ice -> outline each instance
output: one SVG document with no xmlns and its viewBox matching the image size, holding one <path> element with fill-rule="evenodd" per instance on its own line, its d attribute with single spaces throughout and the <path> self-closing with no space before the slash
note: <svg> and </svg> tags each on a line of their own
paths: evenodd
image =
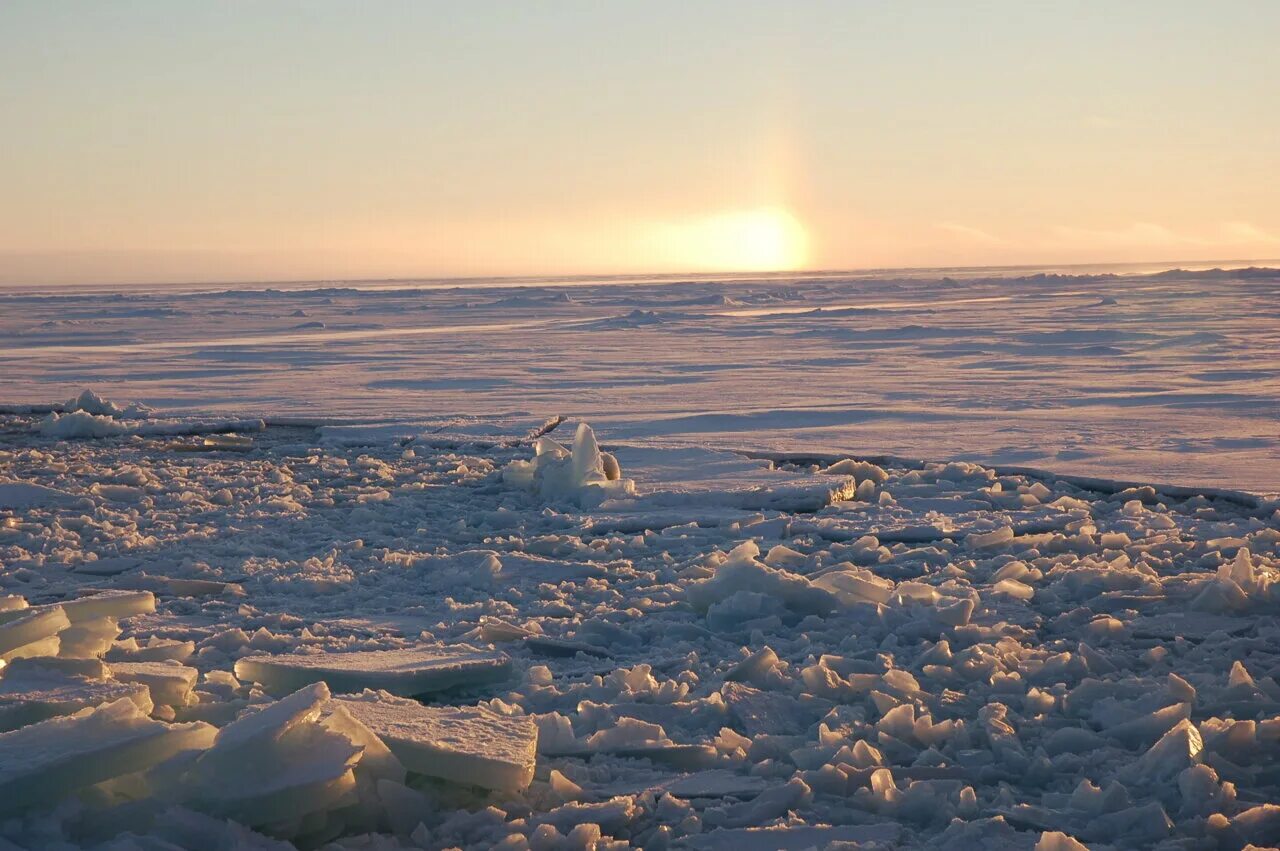
<svg viewBox="0 0 1280 851">
<path fill-rule="evenodd" d="M 198 678 L 198 670 L 174 661 L 135 661 L 131 662 L 113 662 L 110 666 L 111 676 L 122 683 L 141 683 L 149 689 L 154 704 L 181 708 L 191 701 L 191 692 Z"/>
<path fill-rule="evenodd" d="M 59 644 L 58 655 L 73 658 L 98 658 L 106 653 L 120 633 L 117 620 L 112 617 L 100 617 L 76 622 L 58 634 Z"/>
<path fill-rule="evenodd" d="M 563 843 L 693 848 L 704 842 L 823 845 L 843 833 L 888 825 L 895 837 L 861 844 L 930 848 L 1110 847 L 1233 847 L 1270 840 L 1280 726 L 1275 577 L 1280 574 L 1280 501 L 1206 486 L 1266 483 L 1279 442 L 1258 424 L 1274 375 L 1242 381 L 1220 399 L 1170 363 L 1184 357 L 1238 357 L 1209 339 L 1152 349 L 1109 341 L 1136 370 L 1149 356 L 1170 388 L 1115 400 L 1052 368 L 1038 408 L 1004 405 L 995 430 L 989 414 L 1006 381 L 972 392 L 972 376 L 1021 372 L 1046 346 L 1078 366 L 1073 309 L 1038 282 L 974 284 L 1001 292 L 1036 286 L 1041 328 L 990 326 L 964 310 L 726 318 L 682 302 L 708 295 L 694 283 L 575 291 L 575 301 L 532 300 L 567 320 L 502 364 L 428 344 L 400 347 L 394 366 L 376 336 L 348 346 L 231 344 L 171 351 L 137 383 L 99 356 L 69 351 L 67 369 L 112 376 L 111 391 L 199 406 L 124 424 L 128 439 L 55 442 L 31 430 L 51 406 L 0 415 L 4 483 L 52 491 L 0 509 L 0 631 L 60 606 L 67 621 L 3 655 L 14 725 L 132 695 L 153 719 L 204 720 L 254 732 L 79 792 L 12 814 L 0 834 L 19 845 L 238 847 L 284 838 L 300 847 L 562 847 Z M 256 295 L 145 296 L 269 336 L 302 307 L 331 333 L 356 316 L 380 322 L 477 319 L 507 297 L 394 288 L 381 295 L 338 289 Z M 444 688 L 404 712 L 536 728 L 539 765 L 527 782 L 476 781 L 476 767 L 503 739 L 460 738 L 470 762 L 450 777 L 435 733 L 398 738 L 317 691 L 271 704 L 267 696 L 315 680 L 344 688 Z M 732 284 L 737 308 L 829 305 L 849 283 Z M 166 432 L 200 430 L 261 414 L 249 452 L 172 453 Z M 1137 476 L 1144 456 L 1188 486 L 1086 478 L 1062 470 Z M 813 377 L 834 360 L 864 380 L 847 400 Z M 503 478 L 524 468 L 543 438 L 547 492 Z M 672 320 L 606 330 L 585 323 L 635 309 Z M 881 350 L 931 369 L 895 371 L 893 382 L 852 362 L 884 362 Z M 978 460 L 981 464 L 857 453 L 858 445 Z M 285 411 L 246 411 L 253 399 L 221 390 L 250 384 Z M 464 643 L 489 662 L 469 672 L 445 659 Z M 581 370 L 581 334 L 606 355 L 606 368 Z M 623 358 L 637 335 L 653 335 L 643 368 Z M 1173 447 L 1182 417 L 1197 417 L 1196 440 Z M 589 418 L 593 437 L 563 422 L 561 410 Z M 203 377 L 179 383 L 163 378 L 174 363 Z M 1129 285 L 1072 278 L 1082 290 Z M 785 333 L 784 363 L 766 342 Z M 1163 295 L 1146 309 L 1182 310 Z M 1039 446 L 1046 432 L 1071 446 Z"/>
<path fill-rule="evenodd" d="M 449 707 L 427 706 L 386 693 L 367 691 L 358 696 L 335 699 L 334 704 L 343 707 L 378 736 L 409 771 L 450 781 L 504 791 L 518 791 L 527 787 L 533 778 L 537 748 L 538 727 L 529 718 L 521 716 L 503 716 L 483 707 Z"/>
<path fill-rule="evenodd" d="M 220 817 L 225 817 L 284 836 L 295 836 L 304 830 L 305 817 L 354 804 L 358 801 L 353 770 L 364 750 L 347 736 L 318 723 L 330 695 L 323 682 L 308 686 L 260 709 L 250 710 L 217 732 L 208 749 L 193 762 L 181 781 L 181 796 L 190 806 Z"/>
<path fill-rule="evenodd" d="M 713 509 L 744 511 L 774 510 L 803 512 L 818 510 L 836 501 L 853 497 L 857 482 L 847 476 L 818 477 L 811 474 L 779 469 L 771 460 L 699 447 L 650 447 L 624 446 L 615 450 L 618 463 L 636 483 L 637 493 L 632 499 L 618 506 L 634 513 L 676 509 L 707 511 Z"/>
<path fill-rule="evenodd" d="M 97 438 L 119 436 L 128 432 L 128 427 L 109 416 L 97 415 L 83 411 L 77 411 L 65 414 L 52 412 L 39 423 L 39 433 L 43 436 L 62 439 L 89 438 Z"/>
<path fill-rule="evenodd" d="M 838 843 L 850 843 L 849 847 L 890 845 L 898 841 L 903 830 L 900 825 L 890 823 L 875 825 L 820 826 L 801 825 L 766 828 L 722 828 L 684 839 L 684 846 L 699 851 L 805 851 L 816 848 L 843 847 Z"/>
<path fill-rule="evenodd" d="M 35 658 L 11 663 L 0 671 L 0 729 L 10 730 L 62 715 L 69 715 L 87 708 L 123 699 L 129 700 L 144 713 L 151 714 L 153 707 L 150 691 L 145 684 L 118 682 L 104 678 L 105 672 L 96 660 L 47 660 Z"/>
<path fill-rule="evenodd" d="M 70 625 L 71 621 L 62 607 L 55 606 L 48 608 L 39 608 L 15 609 L 0 613 L 11 618 L 6 621 L 0 621 L 0 657 L 4 657 L 27 645 L 51 638 Z"/>
<path fill-rule="evenodd" d="M 47 508 L 64 506 L 78 499 L 72 494 L 48 486 L 24 482 L 0 481 L 0 509 L 18 509 Z"/>
<path fill-rule="evenodd" d="M 96 783 L 149 768 L 181 752 L 206 748 L 214 740 L 215 728 L 203 723 L 168 724 L 147 718 L 145 712 L 127 698 L 66 717 L 55 718 L 0 734 L 0 811 L 10 815 L 34 808 L 55 804 L 74 791 Z"/>
<path fill-rule="evenodd" d="M 584 507 L 593 507 L 610 498 L 625 497 L 634 494 L 634 482 L 623 478 L 616 459 L 607 468 L 593 431 L 585 422 L 577 426 L 572 446 L 568 448 L 549 437 L 538 437 L 535 443 L 535 455 L 531 461 L 513 461 L 503 472 L 503 479 L 511 484 L 533 490 L 545 499 L 553 501 L 569 501 Z"/>
<path fill-rule="evenodd" d="M 795 614 L 826 614 L 836 607 L 837 599 L 834 594 L 809 582 L 805 577 L 782 570 L 772 568 L 758 560 L 759 548 L 754 542 L 747 541 L 734 548 L 723 563 L 718 566 L 711 578 L 690 585 L 686 593 L 690 603 L 697 610 L 707 612 L 710 621 L 712 607 L 746 595 L 757 595 L 760 599 L 776 603 Z M 762 607 L 760 613 L 768 613 Z"/>
<path fill-rule="evenodd" d="M 473 686 L 499 682 L 511 675 L 511 659 L 504 653 L 465 646 L 428 645 L 393 650 L 367 651 L 335 654 L 248 656 L 236 661 L 235 672 L 239 679 L 261 683 L 270 694 L 286 694 L 311 683 L 324 682 L 336 692 L 359 692 L 367 689 L 384 690 L 397 696 L 412 696 L 445 690 L 458 686 Z"/>
<path fill-rule="evenodd" d="M 1122 773 L 1124 777 L 1136 781 L 1150 783 L 1169 782 L 1184 770 L 1200 763 L 1204 747 L 1200 732 L 1190 720 L 1184 718 L 1179 721 Z"/>
<path fill-rule="evenodd" d="M 135 636 L 122 641 L 116 641 L 106 653 L 105 658 L 109 661 L 138 662 L 154 662 L 170 660 L 181 662 L 191 657 L 195 650 L 195 642 L 151 637 L 144 643 L 140 643 Z"/>
<path fill-rule="evenodd" d="M 49 605 L 31 607 L 30 613 L 47 613 L 60 608 L 72 625 L 107 617 L 119 619 L 155 612 L 155 596 L 149 591 L 120 591 L 105 591 Z M 20 613 L 15 611 L 0 611 L 0 629 L 17 618 Z"/>
</svg>

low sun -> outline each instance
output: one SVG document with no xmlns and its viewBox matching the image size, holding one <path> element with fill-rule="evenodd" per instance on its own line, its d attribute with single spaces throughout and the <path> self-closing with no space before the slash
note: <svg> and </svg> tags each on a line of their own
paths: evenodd
<svg viewBox="0 0 1280 851">
<path fill-rule="evenodd" d="M 767 207 L 721 213 L 684 222 L 663 225 L 658 234 L 659 250 L 670 264 L 684 268 L 723 271 L 787 271 L 803 267 L 808 259 L 808 235 L 799 220 L 786 209 Z"/>
</svg>

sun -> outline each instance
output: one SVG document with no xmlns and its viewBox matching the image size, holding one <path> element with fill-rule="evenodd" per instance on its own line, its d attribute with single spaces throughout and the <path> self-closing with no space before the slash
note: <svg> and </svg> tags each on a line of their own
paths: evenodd
<svg viewBox="0 0 1280 851">
<path fill-rule="evenodd" d="M 808 235 L 802 223 L 786 209 L 771 207 L 724 212 L 680 222 L 662 224 L 656 230 L 654 248 L 666 263 L 679 268 L 719 271 L 788 271 L 803 267 L 808 259 Z"/>
</svg>

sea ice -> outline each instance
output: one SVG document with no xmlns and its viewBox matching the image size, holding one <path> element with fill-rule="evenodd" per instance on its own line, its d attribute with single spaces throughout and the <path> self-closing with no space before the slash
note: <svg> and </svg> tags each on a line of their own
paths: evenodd
<svg viewBox="0 0 1280 851">
<path fill-rule="evenodd" d="M 55 636 L 69 626 L 71 622 L 63 608 L 55 606 L 50 608 L 36 607 L 24 609 L 15 609 L 1 613 L 0 615 L 11 616 L 6 620 L 0 620 L 0 658 L 24 646 Z"/>
<path fill-rule="evenodd" d="M 206 748 L 214 741 L 215 728 L 199 722 L 173 725 L 153 720 L 131 700 L 121 699 L 97 708 L 86 709 L 74 715 L 47 720 L 0 734 L 0 811 L 11 815 L 36 807 L 57 803 L 75 790 L 116 777 L 147 769 L 181 752 Z"/>
<path fill-rule="evenodd" d="M 249 656 L 236 661 L 235 672 L 239 679 L 260 683 L 271 694 L 286 694 L 311 683 L 324 682 L 335 692 L 359 692 L 365 689 L 384 690 L 394 695 L 410 697 L 464 685 L 480 685 L 503 681 L 511 674 L 511 659 L 504 653 L 479 649 L 464 645 L 429 645 L 390 650 L 302 655 Z"/>
<path fill-rule="evenodd" d="M 192 690 L 198 680 L 198 670 L 174 661 L 134 661 L 130 662 L 114 662 L 110 664 L 110 671 L 114 679 L 124 683 L 141 683 L 149 689 L 153 704 L 180 708 L 190 702 Z"/>
<path fill-rule="evenodd" d="M 303 820 L 308 816 L 357 803 L 356 782 L 352 771 L 364 750 L 347 736 L 318 723 L 330 693 L 322 682 L 306 687 L 260 709 L 251 709 L 217 732 L 209 748 L 193 762 L 183 777 L 179 796 L 191 806 L 211 814 L 229 818 L 285 836 L 294 836 L 304 830 Z"/>
<path fill-rule="evenodd" d="M 537 725 L 525 716 L 505 716 L 483 707 L 427 706 L 386 693 L 367 691 L 358 696 L 335 698 L 334 703 L 345 708 L 378 736 L 409 771 L 452 781 L 504 791 L 518 791 L 527 787 L 533 778 L 537 748 Z"/>
<path fill-rule="evenodd" d="M 145 684 L 120 682 L 102 678 L 103 670 L 100 662 L 95 670 L 88 667 L 73 668 L 80 660 L 46 660 L 35 658 L 13 663 L 0 670 L 0 729 L 9 730 L 62 715 L 70 715 L 83 709 L 123 699 L 131 700 L 143 713 L 150 714 L 154 707 L 150 692 Z M 82 660 L 89 666 L 97 660 Z M 73 666 L 57 664 L 71 662 Z"/>
</svg>

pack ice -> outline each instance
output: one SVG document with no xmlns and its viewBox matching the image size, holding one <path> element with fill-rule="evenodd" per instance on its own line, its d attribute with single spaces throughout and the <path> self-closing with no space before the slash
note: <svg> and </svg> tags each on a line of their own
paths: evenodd
<svg viewBox="0 0 1280 851">
<path fill-rule="evenodd" d="M 572 419 L 507 413 L 418 424 L 271 422 L 245 447 L 232 440 L 191 453 L 135 431 L 163 421 L 85 398 L 56 412 L 108 418 L 132 432 L 123 440 L 64 439 L 37 431 L 40 413 L 12 414 L 0 456 L 0 846 L 67 848 L 744 848 L 1237 849 L 1280 845 L 1280 628 L 1273 614 L 1280 585 L 1280 505 L 1272 496 L 1068 477 L 1040 470 L 823 454 L 738 453 L 698 446 L 617 444 Z"/>
</svg>

